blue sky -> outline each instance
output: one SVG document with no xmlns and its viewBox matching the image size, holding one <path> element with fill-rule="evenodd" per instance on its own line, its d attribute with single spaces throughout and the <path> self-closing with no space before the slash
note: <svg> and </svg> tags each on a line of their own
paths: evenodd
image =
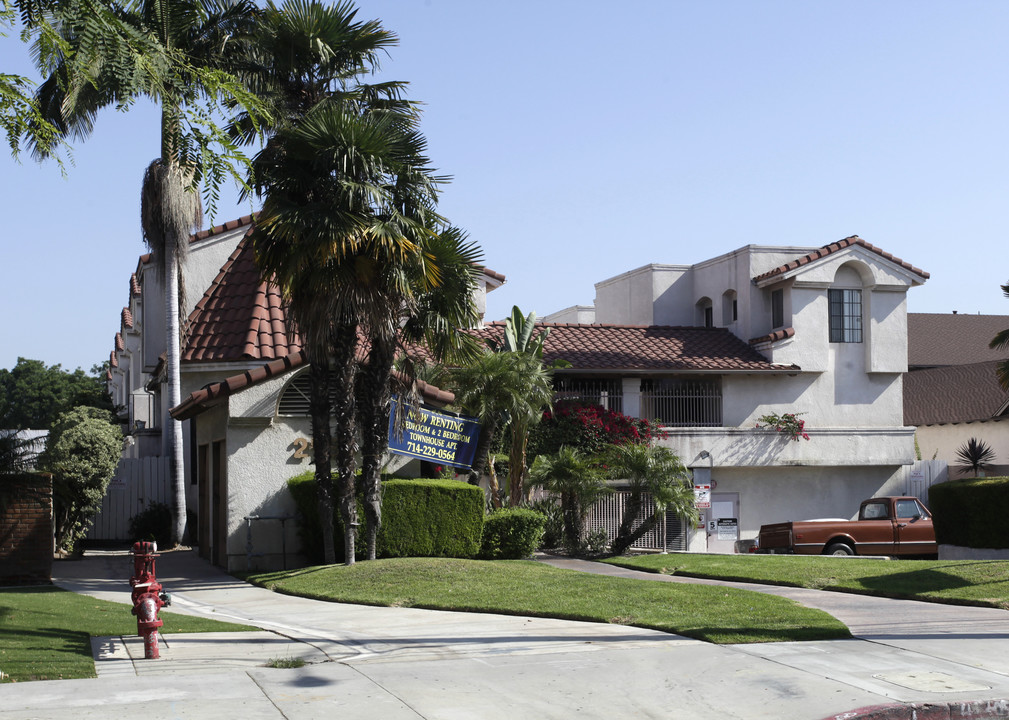
<svg viewBox="0 0 1009 720">
<path fill-rule="evenodd" d="M 425 102 L 424 127 L 435 166 L 455 179 L 445 188 L 441 211 L 482 246 L 487 266 L 508 276 L 508 283 L 488 296 L 489 319 L 503 318 L 514 304 L 541 315 L 594 300 L 593 283 L 650 262 L 690 264 L 749 244 L 819 246 L 855 234 L 932 274 L 927 284 L 908 293 L 911 312 L 1009 313 L 999 286 L 1008 281 L 1009 117 L 1009 3 L 904 1 L 870 2 L 599 0 L 360 0 L 361 17 L 378 18 L 401 38 L 381 67 L 384 78 L 410 81 L 410 97 Z M 127 113 L 104 112 L 90 141 L 78 145 L 66 180 L 55 165 L 0 158 L 4 223 L 0 245 L 0 367 L 12 367 L 20 356 L 86 369 L 108 358 L 128 294 L 128 279 L 144 249 L 139 228 L 139 187 L 144 167 L 157 154 L 158 121 L 153 109 L 140 104 Z M 29 73 L 28 51 L 12 36 L 0 40 L 0 70 Z M 248 213 L 229 190 L 215 223 Z"/>
</svg>

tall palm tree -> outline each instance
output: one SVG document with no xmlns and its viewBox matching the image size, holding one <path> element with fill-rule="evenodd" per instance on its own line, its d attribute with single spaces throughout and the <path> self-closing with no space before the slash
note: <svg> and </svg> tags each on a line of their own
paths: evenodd
<svg viewBox="0 0 1009 720">
<path fill-rule="evenodd" d="M 686 470 L 674 452 L 667 447 L 638 443 L 609 446 L 603 455 L 613 478 L 627 481 L 630 490 L 617 536 L 611 544 L 611 552 L 616 555 L 621 554 L 639 538 L 652 529 L 665 512 L 670 511 L 683 516 L 696 516 L 693 492 L 687 480 Z M 640 519 L 644 493 L 650 493 L 654 503 L 654 512 L 635 528 L 633 524 Z"/>
<path fill-rule="evenodd" d="M 376 143 L 376 109 L 391 109 L 405 115 L 396 122 L 408 122 L 413 112 L 410 104 L 398 102 L 399 83 L 370 88 L 360 82 L 362 74 L 377 66 L 379 53 L 398 41 L 376 21 L 357 21 L 355 8 L 349 1 L 330 5 L 314 0 L 289 0 L 279 7 L 271 0 L 264 8 L 259 36 L 248 54 L 246 78 L 271 109 L 270 140 L 255 160 L 254 191 L 267 197 L 254 236 L 258 264 L 264 277 L 273 278 L 283 290 L 293 328 L 300 333 L 311 368 L 313 443 L 325 561 L 334 562 L 331 416 L 335 418 L 340 503 L 349 561 L 353 562 L 353 531 L 356 520 L 353 483 L 355 394 L 345 389 L 354 387 L 359 328 L 358 305 L 362 298 L 345 291 L 358 280 L 353 264 L 363 277 L 373 275 L 377 266 L 360 261 L 373 245 L 369 233 L 375 230 L 369 196 L 372 191 L 382 194 L 373 171 L 387 163 Z M 256 129 L 246 113 L 238 113 L 231 127 L 233 136 L 249 142 L 256 137 Z M 338 389 L 334 407 L 328 385 L 332 371 Z M 298 168 L 301 156 L 312 161 Z M 399 249 L 412 253 L 409 242 Z M 323 161 L 315 153 L 328 152 Z M 340 167 L 339 178 L 330 177 Z"/>
<path fill-rule="evenodd" d="M 165 294 L 167 408 L 181 403 L 179 304 L 179 273 L 190 235 L 202 220 L 200 199 L 194 188 L 205 180 L 207 198 L 212 204 L 224 169 L 237 173 L 231 163 L 243 157 L 236 147 L 212 120 L 213 109 L 226 100 L 242 105 L 254 120 L 259 106 L 236 78 L 229 74 L 255 25 L 256 9 L 251 0 L 136 0 L 132 2 L 54 2 L 48 17 L 59 38 L 41 32 L 36 41 L 37 62 L 45 78 L 36 95 L 43 118 L 57 128 L 61 137 L 84 138 L 91 132 L 98 112 L 109 105 L 126 109 L 139 97 L 147 97 L 161 105 L 161 155 L 148 166 L 142 188 L 141 216 L 144 240 L 159 258 Z M 167 416 L 173 492 L 173 542 L 180 542 L 187 532 L 182 423 Z M 45 155 L 48 148 L 36 145 L 37 153 Z M 216 142 L 222 151 L 211 152 L 211 144 Z"/>
<path fill-rule="evenodd" d="M 333 409 L 339 502 L 347 539 L 345 563 L 354 563 L 353 531 L 357 523 L 354 495 L 354 416 L 357 333 L 381 340 L 375 348 L 375 361 L 391 372 L 387 339 L 392 336 L 400 304 L 409 294 L 409 266 L 434 287 L 437 270 L 424 248 L 429 225 L 403 212 L 396 200 L 401 175 L 426 167 L 426 159 L 418 153 L 411 120 L 393 111 L 362 112 L 335 103 L 321 103 L 301 120 L 279 131 L 255 163 L 257 178 L 267 193 L 253 238 L 261 271 L 272 275 L 282 290 L 311 361 L 318 363 L 329 349 L 339 388 Z"/>
<path fill-rule="evenodd" d="M 381 469 L 388 446 L 394 361 L 398 355 L 407 355 L 410 345 L 424 345 L 434 362 L 464 362 L 480 353 L 480 345 L 473 337 L 457 330 L 477 324 L 480 317 L 472 299 L 477 286 L 479 248 L 460 229 L 450 228 L 421 237 L 423 252 L 415 261 L 385 268 L 387 296 L 365 324 L 369 348 L 367 360 L 361 367 L 357 398 L 358 428 L 362 439 L 361 456 L 361 480 L 363 488 L 368 559 L 375 559 L 377 535 L 381 525 Z M 401 395 L 408 392 L 414 379 L 413 364 L 409 361 L 401 364 Z"/>
</svg>

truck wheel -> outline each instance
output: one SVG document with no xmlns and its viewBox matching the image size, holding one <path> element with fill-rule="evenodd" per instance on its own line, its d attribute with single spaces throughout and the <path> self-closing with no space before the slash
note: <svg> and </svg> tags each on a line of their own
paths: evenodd
<svg viewBox="0 0 1009 720">
<path fill-rule="evenodd" d="M 824 553 L 824 554 L 828 555 L 849 556 L 853 556 L 855 553 L 851 546 L 843 542 L 839 542 L 828 545 Z"/>
</svg>

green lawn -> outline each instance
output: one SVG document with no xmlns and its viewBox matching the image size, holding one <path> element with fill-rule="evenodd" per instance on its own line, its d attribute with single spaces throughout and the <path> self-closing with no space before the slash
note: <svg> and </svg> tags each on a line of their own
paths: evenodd
<svg viewBox="0 0 1009 720">
<path fill-rule="evenodd" d="M 96 677 L 90 645 L 90 636 L 135 635 L 137 626 L 130 605 L 109 602 L 69 592 L 50 586 L 25 588 L 0 588 L 0 669 L 10 677 L 3 682 Z M 164 623 L 161 630 L 164 634 L 202 632 L 248 631 L 256 628 L 166 612 L 159 614 Z"/>
<path fill-rule="evenodd" d="M 611 558 L 605 561 L 619 566 L 667 574 L 783 585 L 957 604 L 988 606 L 1009 609 L 1009 561 L 991 561 L 885 560 L 839 557 L 788 555 L 722 555 L 673 553 L 666 555 L 647 555 Z"/>
<path fill-rule="evenodd" d="M 616 623 L 656 629 L 718 643 L 744 643 L 847 638 L 851 636 L 846 627 L 827 614 L 778 597 L 728 588 L 684 585 L 600 576 L 558 569 L 532 561 L 486 561 L 428 558 L 398 558 L 358 563 L 353 566 L 319 566 L 292 571 L 249 575 L 247 580 L 279 592 L 331 601 L 373 605 L 496 613 Z"/>
</svg>

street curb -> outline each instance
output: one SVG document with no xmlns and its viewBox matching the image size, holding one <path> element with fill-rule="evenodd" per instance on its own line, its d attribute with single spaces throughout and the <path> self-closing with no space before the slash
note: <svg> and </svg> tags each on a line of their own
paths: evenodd
<svg viewBox="0 0 1009 720">
<path fill-rule="evenodd" d="M 993 699 L 961 702 L 939 703 L 918 703 L 869 706 L 830 716 L 822 720 L 980 720 L 988 718 L 1009 718 L 1009 699 Z"/>
</svg>

